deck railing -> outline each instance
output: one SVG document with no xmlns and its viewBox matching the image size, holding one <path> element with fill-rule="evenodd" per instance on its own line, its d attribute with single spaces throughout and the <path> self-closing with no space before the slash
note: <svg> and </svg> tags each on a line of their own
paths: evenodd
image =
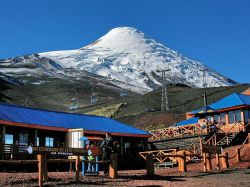
<svg viewBox="0 0 250 187">
<path fill-rule="evenodd" d="M 205 135 L 211 133 L 218 133 L 227 134 L 225 135 L 232 133 L 238 133 L 245 130 L 249 125 L 239 121 L 239 122 L 232 124 L 226 125 L 223 123 L 216 123 L 206 122 L 206 124 L 193 124 L 185 126 L 182 126 L 178 127 L 174 126 L 166 128 L 153 130 L 149 131 L 152 135 L 149 141 L 159 141 L 163 139 L 177 138 L 181 138 L 187 136 L 196 136 Z"/>
<path fill-rule="evenodd" d="M 171 155 L 176 155 L 177 153 L 177 149 L 169 149 L 165 150 L 161 150 L 151 151 L 139 152 L 139 155 L 145 160 L 147 159 L 147 155 L 150 154 L 152 154 L 154 158 L 155 161 L 162 163 L 166 161 L 166 160 L 170 160 L 171 162 L 176 163 L 177 161 L 175 157 L 158 157 L 156 156 Z"/>
<path fill-rule="evenodd" d="M 207 129 L 203 127 L 198 124 L 192 124 L 192 125 L 176 127 L 172 127 L 161 129 L 153 130 L 149 131 L 152 135 L 152 137 L 148 140 L 150 141 L 154 141 L 171 138 L 181 138 L 187 136 L 193 136 L 205 134 L 207 133 Z"/>
</svg>

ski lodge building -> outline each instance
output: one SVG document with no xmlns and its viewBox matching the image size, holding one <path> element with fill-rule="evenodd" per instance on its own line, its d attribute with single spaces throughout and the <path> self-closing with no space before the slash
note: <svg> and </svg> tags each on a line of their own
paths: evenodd
<svg viewBox="0 0 250 187">
<path fill-rule="evenodd" d="M 28 152 L 24 149 L 29 145 L 47 147 L 61 147 L 82 148 L 82 143 L 79 139 L 84 136 L 89 138 L 90 142 L 97 144 L 104 138 L 106 133 L 110 133 L 117 145 L 117 148 L 120 155 L 133 155 L 140 151 L 144 150 L 146 147 L 148 139 L 151 135 L 150 133 L 130 126 L 108 118 L 103 117 L 59 112 L 36 109 L 28 108 L 6 104 L 0 104 L 0 159 L 4 160 L 13 159 L 30 159 L 30 155 L 22 154 L 20 150 L 22 146 L 23 152 Z M 19 151 L 15 152 L 16 148 Z"/>
<path fill-rule="evenodd" d="M 226 146 L 242 142 L 249 135 L 250 131 L 250 89 L 247 90 L 241 93 L 242 94 L 234 93 L 225 97 L 216 102 L 197 110 L 190 112 L 186 113 L 186 120 L 178 123 L 173 126 L 167 128 L 150 131 L 153 136 L 149 139 L 152 149 L 171 149 L 175 148 L 180 149 L 187 149 L 193 152 L 197 152 L 200 148 L 201 144 L 205 144 Z"/>
</svg>

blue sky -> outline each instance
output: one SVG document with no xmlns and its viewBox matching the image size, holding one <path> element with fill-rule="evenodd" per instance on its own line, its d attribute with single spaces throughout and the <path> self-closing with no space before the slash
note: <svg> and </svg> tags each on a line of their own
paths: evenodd
<svg viewBox="0 0 250 187">
<path fill-rule="evenodd" d="M 249 70 L 250 68 L 250 0 L 138 0 L 41 0 L 0 0 L 0 59 L 10 57 L 21 55 L 54 50 L 71 49 L 79 48 L 94 41 L 103 35 L 111 29 L 120 26 L 129 26 L 138 28 L 149 37 L 154 39 L 168 47 L 177 51 L 190 58 L 201 62 L 228 77 L 242 83 L 250 82 Z"/>
</svg>

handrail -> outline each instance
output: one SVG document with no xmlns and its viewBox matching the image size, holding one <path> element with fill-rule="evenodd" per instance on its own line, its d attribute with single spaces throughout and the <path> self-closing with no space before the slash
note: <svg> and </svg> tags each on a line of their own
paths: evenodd
<svg viewBox="0 0 250 187">
<path fill-rule="evenodd" d="M 242 149 L 245 145 L 248 139 L 248 138 L 247 136 L 240 148 L 237 149 Z M 237 151 L 236 152 L 233 156 L 229 157 L 229 159 L 232 159 L 233 158 L 238 154 Z"/>
<path fill-rule="evenodd" d="M 189 125 L 176 127 L 174 126 L 166 128 L 158 129 L 153 130 L 149 131 L 152 135 L 149 139 L 149 141 L 158 140 L 160 140 L 164 138 L 168 138 L 181 137 L 181 138 L 186 135 L 190 135 L 194 136 L 196 135 L 207 134 L 210 132 L 214 131 L 218 133 L 223 133 L 227 135 L 231 133 L 243 131 L 242 130 L 240 127 L 241 126 L 243 126 L 245 129 L 249 124 L 249 123 L 245 125 L 241 122 L 243 121 L 238 121 L 228 128 L 227 129 L 224 125 L 222 126 L 221 124 L 225 124 L 221 122 L 213 123 L 209 121 L 206 121 L 206 128 L 202 128 L 200 124 L 191 124 Z M 240 126 L 238 130 L 234 130 L 236 126 Z M 215 126 L 215 129 L 211 129 L 212 126 Z"/>
<path fill-rule="evenodd" d="M 152 140 L 160 140 L 163 138 L 180 137 L 182 137 L 186 135 L 197 135 L 204 134 L 206 133 L 206 129 L 202 129 L 199 125 L 195 124 L 192 124 L 190 125 L 178 127 L 171 127 L 160 129 L 152 130 L 148 132 L 152 134 L 151 138 L 149 138 L 150 142 Z"/>
</svg>

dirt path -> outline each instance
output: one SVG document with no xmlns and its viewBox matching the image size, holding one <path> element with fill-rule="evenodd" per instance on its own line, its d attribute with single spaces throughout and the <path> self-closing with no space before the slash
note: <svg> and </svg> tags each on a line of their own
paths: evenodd
<svg viewBox="0 0 250 187">
<path fill-rule="evenodd" d="M 154 176 L 150 177 L 146 176 L 146 170 L 139 170 L 119 171 L 119 178 L 114 180 L 108 178 L 108 177 L 101 175 L 99 177 L 93 176 L 89 176 L 81 177 L 81 183 L 77 185 L 74 182 L 74 175 L 67 172 L 53 172 L 49 173 L 49 182 L 45 183 L 47 187 L 48 186 L 56 186 L 63 185 L 76 186 L 114 186 L 112 187 L 119 186 L 165 186 L 200 187 L 224 186 L 241 187 L 250 187 L 250 168 L 238 168 L 230 169 L 222 171 L 213 171 L 209 173 L 204 173 L 200 171 L 195 171 L 195 170 L 184 173 L 178 172 L 175 167 L 171 169 L 166 168 L 162 169 L 157 169 Z M 0 186 L 37 186 L 38 183 L 37 178 L 37 173 L 0 173 Z"/>
</svg>

